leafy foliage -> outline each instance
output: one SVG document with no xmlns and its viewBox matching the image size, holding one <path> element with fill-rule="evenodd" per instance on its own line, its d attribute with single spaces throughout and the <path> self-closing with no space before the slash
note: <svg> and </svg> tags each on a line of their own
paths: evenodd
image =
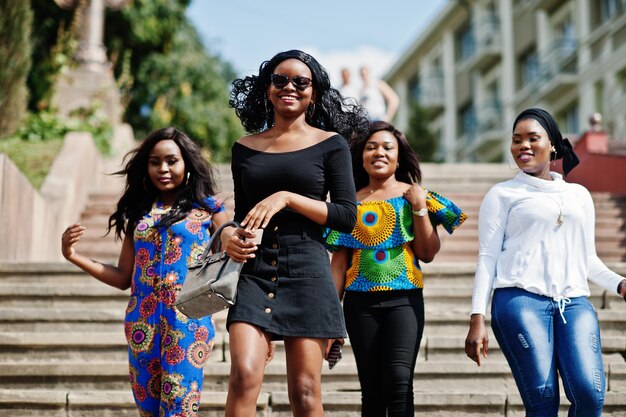
<svg viewBox="0 0 626 417">
<path fill-rule="evenodd" d="M 174 125 L 186 132 L 209 150 L 213 159 L 221 161 L 228 158 L 231 143 L 244 133 L 233 111 L 228 106 L 228 84 L 235 76 L 231 66 L 207 52 L 195 29 L 186 18 L 185 11 L 191 0 L 135 0 L 121 11 L 109 12 L 105 34 L 107 47 L 118 80 L 133 80 L 120 88 L 123 94 L 122 101 L 127 105 L 125 118 L 140 136 L 163 126 Z"/>
<path fill-rule="evenodd" d="M 133 115 L 134 125 L 143 126 L 154 126 L 175 125 L 179 127 L 211 150 L 214 159 L 223 160 L 229 155 L 232 142 L 243 133 L 239 121 L 228 105 L 227 87 L 223 75 L 225 70 L 223 64 L 216 58 L 207 55 L 194 29 L 188 25 L 182 25 L 172 41 L 173 48 L 169 54 L 153 54 L 142 63 L 138 70 L 136 79 L 146 80 L 133 91 L 138 103 L 143 103 L 142 111 Z M 177 68 L 177 71 L 171 71 L 167 68 Z"/>
<path fill-rule="evenodd" d="M 72 12 L 61 9 L 52 0 L 31 0 L 31 7 L 33 14 L 31 42 L 32 42 L 32 59 L 33 65 L 28 75 L 27 85 L 30 93 L 28 106 L 31 111 L 35 111 L 48 108 L 53 90 L 53 86 L 59 74 L 69 67 L 73 55 L 77 47 L 76 28 Z"/>
<path fill-rule="evenodd" d="M 2 67 L 0 74 L 0 137 L 9 134 L 15 130 L 26 112 L 27 93 L 26 84 L 26 78 L 31 65 L 30 54 L 30 29 L 32 14 L 28 2 L 20 0 L 0 0 L 0 60 Z"/>
<path fill-rule="evenodd" d="M 437 138 L 434 133 L 430 130 L 428 123 L 429 119 L 428 111 L 422 107 L 417 102 L 411 103 L 409 121 L 406 133 L 407 139 L 419 156 L 421 161 L 426 162 L 435 162 L 435 155 L 437 148 Z"/>
<path fill-rule="evenodd" d="M 43 111 L 31 114 L 27 117 L 25 121 L 9 139 L 16 139 L 26 142 L 40 142 L 57 140 L 61 139 L 68 133 L 74 131 L 88 132 L 91 133 L 97 146 L 101 153 L 106 154 L 110 153 L 110 146 L 108 140 L 112 134 L 112 128 L 106 119 L 99 115 L 95 109 L 81 109 L 72 113 L 68 119 L 62 119 L 49 111 Z"/>
<path fill-rule="evenodd" d="M 134 0 L 120 10 L 107 10 L 105 24 L 105 44 L 121 94 L 122 105 L 125 109 L 124 119 L 133 126 L 136 135 L 140 137 L 155 129 L 170 125 L 180 128 L 208 148 L 215 160 L 223 160 L 228 156 L 231 143 L 244 132 L 228 104 L 228 84 L 235 77 L 232 67 L 207 51 L 195 30 L 186 17 L 185 12 L 191 0 Z M 30 102 L 30 109 L 47 108 L 53 85 L 59 73 L 69 66 L 76 47 L 76 29 L 71 12 L 62 10 L 50 0 L 32 0 L 35 17 L 33 24 L 36 30 L 33 60 L 37 64 L 30 73 L 29 86 L 33 96 Z"/>
</svg>

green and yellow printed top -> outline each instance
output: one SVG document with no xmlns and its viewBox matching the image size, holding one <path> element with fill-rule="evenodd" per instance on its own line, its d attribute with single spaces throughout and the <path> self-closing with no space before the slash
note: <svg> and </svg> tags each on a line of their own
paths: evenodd
<svg viewBox="0 0 626 417">
<path fill-rule="evenodd" d="M 345 290 L 367 292 L 374 291 L 405 290 L 423 288 L 422 271 L 410 245 L 414 238 L 413 229 L 413 218 L 410 204 L 402 195 L 385 200 L 357 202 L 357 221 L 352 233 L 342 233 L 332 230 L 327 230 L 326 243 L 332 251 L 342 247 L 353 249 L 351 262 L 346 274 Z M 446 198 L 429 190 L 426 202 L 430 220 L 433 226 L 442 225 L 450 234 L 468 218 L 456 205 Z"/>
</svg>

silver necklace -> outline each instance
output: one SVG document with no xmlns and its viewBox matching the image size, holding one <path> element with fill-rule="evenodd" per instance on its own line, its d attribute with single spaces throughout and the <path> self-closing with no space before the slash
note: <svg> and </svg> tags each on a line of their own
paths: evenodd
<svg viewBox="0 0 626 417">
<path fill-rule="evenodd" d="M 557 226 L 562 226 L 565 222 L 565 218 L 563 214 L 563 204 L 564 206 L 563 199 L 561 193 L 559 193 L 560 204 L 555 200 L 548 194 L 546 194 L 547 197 L 556 204 L 559 210 L 559 213 L 556 222 Z"/>
</svg>

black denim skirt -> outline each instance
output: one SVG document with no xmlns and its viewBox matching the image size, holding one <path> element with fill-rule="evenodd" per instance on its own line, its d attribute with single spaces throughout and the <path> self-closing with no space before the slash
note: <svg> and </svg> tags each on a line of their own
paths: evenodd
<svg viewBox="0 0 626 417">
<path fill-rule="evenodd" d="M 331 276 L 329 257 L 323 242 L 321 226 L 309 221 L 299 222 L 272 221 L 264 231 L 261 244 L 253 260 L 247 262 L 243 269 L 239 280 L 236 304 L 230 308 L 227 320 L 227 327 L 234 322 L 246 322 L 257 326 L 271 334 L 273 340 L 279 340 L 285 337 L 334 338 L 346 337 L 345 325 L 342 308 Z"/>
</svg>

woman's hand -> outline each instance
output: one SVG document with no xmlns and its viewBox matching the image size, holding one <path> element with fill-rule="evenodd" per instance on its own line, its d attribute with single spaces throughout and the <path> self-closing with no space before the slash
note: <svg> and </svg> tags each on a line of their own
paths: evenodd
<svg viewBox="0 0 626 417">
<path fill-rule="evenodd" d="M 484 321 L 485 317 L 481 314 L 472 314 L 470 321 L 470 328 L 465 343 L 465 351 L 468 357 L 474 361 L 479 367 L 481 364 L 480 354 L 482 349 L 482 356 L 487 358 L 488 348 L 488 336 Z"/>
<path fill-rule="evenodd" d="M 75 252 L 74 246 L 80 239 L 85 232 L 86 228 L 77 223 L 70 226 L 63 232 L 62 237 L 62 253 L 64 257 L 69 260 L 71 256 L 73 256 Z"/>
<path fill-rule="evenodd" d="M 329 357 L 330 350 L 335 341 L 338 341 L 342 347 L 345 343 L 345 340 L 342 338 L 338 338 L 340 339 L 329 339 L 327 340 L 327 344 L 325 349 L 324 358 L 326 360 L 328 360 L 328 355 Z"/>
<path fill-rule="evenodd" d="M 255 205 L 248 213 L 240 225 L 248 231 L 253 232 L 259 228 L 265 228 L 276 213 L 289 205 L 290 193 L 285 191 L 279 191 L 265 198 Z"/>
<path fill-rule="evenodd" d="M 428 195 L 428 193 L 426 189 L 418 184 L 414 183 L 410 187 L 405 190 L 403 194 L 404 198 L 411 204 L 413 210 L 419 210 L 427 207 L 426 202 Z"/>
<path fill-rule="evenodd" d="M 257 249 L 257 246 L 255 242 L 256 234 L 245 229 L 241 228 L 225 228 L 222 232 L 221 240 L 222 248 L 234 261 L 244 263 L 248 260 L 256 257 L 254 253 Z"/>
</svg>

